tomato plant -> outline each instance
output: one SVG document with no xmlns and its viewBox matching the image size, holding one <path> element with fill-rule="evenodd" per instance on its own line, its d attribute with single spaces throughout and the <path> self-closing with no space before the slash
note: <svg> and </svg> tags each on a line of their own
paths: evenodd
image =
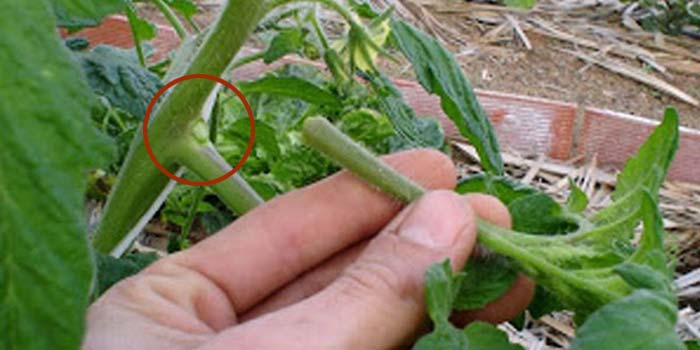
<svg viewBox="0 0 700 350">
<path fill-rule="evenodd" d="M 157 0 L 157 4 L 185 40 L 163 75 L 164 82 L 189 73 L 221 76 L 258 59 L 270 63 L 290 53 L 322 61 L 329 73 L 317 67 L 289 65 L 240 86 L 256 107 L 258 144 L 243 172 L 207 189 L 176 191 L 160 218 L 178 223 L 183 229 L 174 249 L 185 249 L 195 215 L 219 212 L 206 198 L 216 198 L 240 216 L 269 198 L 313 182 L 344 166 L 401 201 L 412 202 L 425 191 L 378 160 L 375 155 L 416 147 L 445 148 L 441 125 L 431 118 L 418 118 L 389 78 L 377 68 L 377 57 L 394 58 L 386 48 L 391 43 L 411 64 L 422 87 L 440 98 L 442 109 L 477 150 L 485 173 L 461 181 L 456 192 L 485 192 L 499 197 L 508 207 L 515 223 L 512 231 L 479 222 L 479 242 L 497 257 L 473 258 L 463 271 L 454 274 L 448 263 L 435 265 L 426 272 L 426 302 L 434 330 L 416 343 L 417 349 L 517 349 L 498 328 L 479 322 L 458 330 L 447 321 L 451 311 L 477 309 L 503 295 L 520 271 L 530 276 L 542 287 L 537 302 L 548 311 L 566 309 L 575 312 L 579 328 L 572 348 L 579 350 L 647 349 L 672 350 L 686 348 L 674 331 L 677 308 L 671 280 L 671 259 L 663 248 L 664 234 L 657 202 L 659 190 L 678 145 L 678 117 L 673 109 L 619 176 L 613 204 L 589 217 L 582 214 L 588 201 L 576 187 L 564 207 L 545 194 L 506 177 L 496 133 L 454 57 L 433 38 L 401 20 L 393 19 L 391 9 L 378 13 L 367 2 L 351 1 L 347 7 L 334 0 L 229 0 L 214 25 L 191 37 L 169 11 L 171 7 L 192 18 L 183 2 Z M 89 298 L 156 259 L 155 255 L 120 258 L 172 191 L 171 181 L 154 166 L 144 146 L 143 135 L 127 116 L 143 112 L 142 103 L 121 103 L 124 96 L 139 102 L 163 86 L 157 73 L 142 69 L 147 57 L 140 43 L 154 34 L 129 1 L 41 0 L 19 5 L 5 4 L 13 21 L 0 21 L 7 50 L 0 51 L 3 76 L 0 86 L 0 117 L 3 123 L 0 163 L 0 298 L 0 343 L 6 348 L 79 348 Z M 151 146 L 160 163 L 175 174 L 185 167 L 191 176 L 209 180 L 227 172 L 245 147 L 247 121 L 237 100 L 208 80 L 193 80 L 172 88 L 159 102 L 148 126 Z M 56 23 L 71 28 L 94 25 L 105 15 L 125 10 L 137 45 L 133 54 L 101 46 L 86 52 L 70 52 L 56 37 Z M 101 165 L 120 170 L 96 230 L 90 236 L 82 213 L 87 173 Z M 348 29 L 340 38 L 326 34 L 309 3 L 319 4 L 339 14 Z M 267 49 L 249 56 L 236 56 L 254 30 L 269 36 Z M 104 132 L 119 141 L 118 157 L 106 137 L 92 128 L 91 114 Z M 634 241 L 634 231 L 643 222 L 642 239 Z M 100 269 L 95 284 L 95 263 Z M 35 330 L 46 332 L 37 339 Z"/>
</svg>

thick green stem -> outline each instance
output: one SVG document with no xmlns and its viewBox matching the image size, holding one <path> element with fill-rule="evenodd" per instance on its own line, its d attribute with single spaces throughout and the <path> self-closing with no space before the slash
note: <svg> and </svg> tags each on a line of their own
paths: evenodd
<svg viewBox="0 0 700 350">
<path fill-rule="evenodd" d="M 188 34 L 186 30 L 183 25 L 169 6 L 162 0 L 151 0 L 158 9 L 166 18 L 171 25 L 175 30 L 180 38 L 181 39 L 186 38 Z"/>
<path fill-rule="evenodd" d="M 96 249 L 105 254 L 111 253 L 142 218 L 169 182 L 169 178 L 158 171 L 145 150 L 142 137 L 138 136 L 133 140 L 127 159 L 121 169 L 117 183 L 109 197 L 104 213 L 93 242 Z M 149 136 L 153 151 L 161 164 L 173 173 L 178 169 L 177 148 L 173 143 L 182 142 L 191 129 L 194 122 L 200 118 L 200 113 L 216 82 L 202 79 L 197 79 L 178 84 L 163 101 L 153 116 L 149 128 Z M 204 42 L 198 50 L 191 63 L 183 73 L 188 74 L 202 73 L 217 76 L 222 74 L 268 9 L 267 2 L 256 0 L 238 0 L 228 2 L 214 26 L 208 33 Z"/>
<path fill-rule="evenodd" d="M 303 131 L 305 142 L 342 166 L 385 192 L 407 203 L 416 200 L 425 193 L 425 189 L 387 165 L 360 145 L 344 134 L 324 118 L 314 117 L 306 120 Z M 543 275 L 548 279 L 558 281 L 588 292 L 600 300 L 612 301 L 621 296 L 617 292 L 594 285 L 581 278 L 558 267 L 539 257 L 534 255 L 511 241 L 518 241 L 523 234 L 504 229 L 479 220 L 478 224 L 479 232 L 479 242 L 492 251 L 508 256 L 522 263 L 532 274 Z"/>
</svg>

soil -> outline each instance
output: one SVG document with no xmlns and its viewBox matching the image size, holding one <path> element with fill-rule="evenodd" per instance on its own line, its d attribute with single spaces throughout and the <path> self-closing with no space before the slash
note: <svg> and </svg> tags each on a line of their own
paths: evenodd
<svg viewBox="0 0 700 350">
<path fill-rule="evenodd" d="M 551 99 L 575 103 L 588 107 L 602 108 L 648 118 L 660 119 L 666 106 L 672 105 L 679 109 L 683 126 L 700 129 L 700 109 L 671 97 L 652 88 L 599 67 L 589 65 L 568 54 L 557 50 L 563 48 L 571 48 L 571 45 L 533 33 L 527 33 L 534 50 L 528 50 L 513 40 L 503 45 L 511 53 L 506 56 L 483 54 L 461 59 L 462 67 L 476 88 Z M 670 72 L 667 81 L 696 98 L 700 98 L 700 76 L 683 76 Z"/>
<path fill-rule="evenodd" d="M 528 50 L 515 38 L 494 44 L 480 44 L 482 37 L 489 28 L 466 22 L 462 15 L 448 14 L 437 14 L 437 19 L 459 30 L 462 40 L 468 43 L 469 54 L 456 53 L 465 72 L 476 88 L 569 102 L 583 106 L 607 109 L 647 118 L 660 119 L 665 108 L 670 105 L 675 106 L 681 114 L 682 125 L 700 130 L 700 107 L 695 107 L 640 83 L 597 66 L 587 64 L 558 49 L 573 49 L 573 45 L 543 36 L 531 31 L 525 31 L 533 46 L 533 50 Z M 669 72 L 664 80 L 700 100 L 700 75 L 685 75 Z M 193 19 L 203 28 L 215 20 L 218 9 L 217 0 L 199 0 L 200 11 Z M 141 10 L 144 16 L 158 23 L 168 24 L 162 15 L 149 4 L 143 4 Z M 387 66 L 388 72 L 398 76 L 410 78 L 410 70 Z M 682 36 L 682 40 L 692 42 L 690 46 L 700 47 L 700 40 Z M 612 22 L 608 24 L 619 29 L 619 23 Z M 637 62 L 626 62 L 639 66 Z"/>
<path fill-rule="evenodd" d="M 590 107 L 603 108 L 645 117 L 662 117 L 664 106 L 673 105 L 680 109 L 684 125 L 700 128 L 700 109 L 678 101 L 651 88 L 626 78 L 617 75 L 596 66 L 585 67 L 586 65 L 577 59 L 553 49 L 562 45 L 547 38 L 543 38 L 538 35 L 530 35 L 535 49 L 531 51 L 520 51 L 516 58 L 499 60 L 497 68 L 493 68 L 492 59 L 477 59 L 462 65 L 475 86 L 479 88 L 573 102 Z M 700 77 L 681 77 L 675 76 L 673 82 L 680 88 L 695 96 L 700 96 Z"/>
</svg>

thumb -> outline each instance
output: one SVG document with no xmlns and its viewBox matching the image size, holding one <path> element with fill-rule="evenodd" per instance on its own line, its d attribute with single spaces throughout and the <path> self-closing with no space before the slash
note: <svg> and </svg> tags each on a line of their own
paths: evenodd
<svg viewBox="0 0 700 350">
<path fill-rule="evenodd" d="M 240 325 L 229 338 L 230 342 L 248 348 L 351 349 L 380 349 L 395 348 L 413 335 L 424 319 L 425 315 L 423 284 L 425 271 L 431 264 L 450 258 L 455 269 L 463 266 L 475 243 L 476 235 L 476 224 L 475 215 L 466 198 L 449 191 L 436 191 L 427 194 L 406 209 L 376 237 L 372 241 L 358 259 L 352 264 L 327 288 L 306 300 L 287 308 Z M 277 330 L 270 336 L 270 329 Z"/>
</svg>

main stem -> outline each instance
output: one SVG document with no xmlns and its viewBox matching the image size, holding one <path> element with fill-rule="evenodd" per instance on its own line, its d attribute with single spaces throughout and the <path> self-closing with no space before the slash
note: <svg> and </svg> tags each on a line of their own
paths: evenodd
<svg viewBox="0 0 700 350">
<path fill-rule="evenodd" d="M 319 117 L 314 117 L 306 120 L 304 126 L 304 140 L 308 144 L 353 173 L 387 193 L 407 203 L 416 200 L 424 194 L 426 190 L 387 165 L 363 147 L 344 134 L 326 119 Z M 584 280 L 570 274 L 545 260 L 531 254 L 510 241 L 511 235 L 517 236 L 522 234 L 492 225 L 478 219 L 479 242 L 494 252 L 511 257 L 518 261 L 524 262 L 529 269 L 533 268 L 537 271 L 529 271 L 537 274 L 542 273 L 550 278 L 554 278 L 610 301 L 614 300 L 620 296 L 599 286 L 592 286 Z"/>
<path fill-rule="evenodd" d="M 138 136 L 133 140 L 126 160 L 119 174 L 117 183 L 109 196 L 103 216 L 94 238 L 93 243 L 96 249 L 105 254 L 111 253 L 146 213 L 169 183 L 169 179 L 156 168 L 145 149 L 142 137 Z M 174 87 L 168 96 L 162 99 L 160 106 L 154 114 L 148 130 L 153 151 L 160 163 L 173 173 L 179 166 L 177 156 L 177 147 L 173 147 L 173 142 L 180 142 L 191 133 L 193 126 L 198 119 L 205 102 L 215 85 L 213 81 L 198 79 L 187 81 Z M 185 74 L 202 73 L 217 76 L 222 74 L 243 45 L 252 31 L 269 9 L 268 2 L 259 0 L 230 0 L 227 4 L 186 70 Z"/>
</svg>

